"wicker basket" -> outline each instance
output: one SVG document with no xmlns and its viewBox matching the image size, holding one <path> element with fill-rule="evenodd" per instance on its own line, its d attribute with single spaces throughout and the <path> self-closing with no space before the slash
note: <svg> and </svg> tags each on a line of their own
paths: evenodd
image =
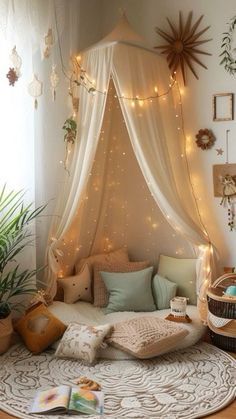
<svg viewBox="0 0 236 419">
<path fill-rule="evenodd" d="M 210 313 L 219 318 L 224 319 L 230 319 L 231 321 L 221 327 L 216 327 L 211 321 L 209 317 L 208 321 L 208 325 L 211 338 L 213 343 L 217 346 L 221 348 L 229 351 L 236 352 L 236 298 L 234 298 L 224 294 L 227 287 L 233 284 L 236 284 L 236 274 L 229 273 L 222 276 L 215 281 L 213 285 L 209 289 L 207 293 L 208 309 Z"/>
</svg>

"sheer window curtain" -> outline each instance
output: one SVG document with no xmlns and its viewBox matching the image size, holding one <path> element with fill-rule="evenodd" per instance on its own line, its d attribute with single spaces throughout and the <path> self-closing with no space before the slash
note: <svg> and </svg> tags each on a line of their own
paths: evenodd
<svg viewBox="0 0 236 419">
<path fill-rule="evenodd" d="M 26 1 L 17 2 L 7 1 L 2 0 L 0 4 L 0 45 L 1 56 L 0 65 L 0 106 L 1 124 L 0 147 L 0 179 L 1 187 L 6 184 L 8 190 L 25 190 L 25 202 L 34 202 L 35 198 L 34 155 L 34 111 L 32 99 L 27 93 L 27 86 L 32 76 L 32 46 L 31 39 L 26 11 Z M 6 75 L 10 67 L 13 67 L 9 57 L 14 46 L 22 59 L 21 74 L 18 81 L 16 81 L 15 86 L 10 86 Z M 22 268 L 35 269 L 35 247 L 29 247 L 28 250 L 21 255 L 21 260 Z"/>
</svg>

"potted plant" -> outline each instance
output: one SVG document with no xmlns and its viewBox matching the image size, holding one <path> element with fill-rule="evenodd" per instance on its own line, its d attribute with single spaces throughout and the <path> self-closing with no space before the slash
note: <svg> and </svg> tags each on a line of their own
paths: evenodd
<svg viewBox="0 0 236 419">
<path fill-rule="evenodd" d="M 24 204 L 24 191 L 14 191 L 6 192 L 6 184 L 0 192 L 0 354 L 4 352 L 8 349 L 10 343 L 12 332 L 12 323 L 11 316 L 12 310 L 19 310 L 23 303 L 19 301 L 19 297 L 29 294 L 33 294 L 37 291 L 34 279 L 38 269 L 26 269 L 22 270 L 16 260 L 18 255 L 24 251 L 26 247 L 33 244 L 34 240 L 34 236 L 31 231 L 30 226 L 32 222 L 43 210 L 46 206 L 41 206 L 35 209 L 32 203 L 26 206 Z"/>
</svg>

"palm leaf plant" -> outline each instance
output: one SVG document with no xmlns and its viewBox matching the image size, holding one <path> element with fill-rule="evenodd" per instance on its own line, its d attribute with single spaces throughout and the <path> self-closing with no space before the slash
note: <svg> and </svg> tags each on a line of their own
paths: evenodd
<svg viewBox="0 0 236 419">
<path fill-rule="evenodd" d="M 0 319 L 4 319 L 11 313 L 12 309 L 17 310 L 21 304 L 17 297 L 29 294 L 34 294 L 37 290 L 33 280 L 38 270 L 36 269 L 31 270 L 29 269 L 22 270 L 19 263 L 15 260 L 26 248 L 34 243 L 34 236 L 31 230 L 30 225 L 35 218 L 44 210 L 45 206 L 41 206 L 35 209 L 32 202 L 28 205 L 24 205 L 24 191 L 12 191 L 7 192 L 5 185 L 0 192 Z"/>
</svg>

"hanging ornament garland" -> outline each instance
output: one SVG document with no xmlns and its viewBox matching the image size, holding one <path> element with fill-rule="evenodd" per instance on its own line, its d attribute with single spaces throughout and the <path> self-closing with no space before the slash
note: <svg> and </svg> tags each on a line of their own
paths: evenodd
<svg viewBox="0 0 236 419">
<path fill-rule="evenodd" d="M 55 101 L 56 97 L 56 89 L 59 83 L 59 76 L 56 70 L 56 65 L 52 65 L 52 68 L 50 76 L 50 80 L 52 95 L 52 100 Z"/>
<path fill-rule="evenodd" d="M 228 226 L 229 226 L 231 232 L 235 227 L 235 218 L 234 203 L 234 199 L 236 195 L 236 176 L 232 176 L 228 174 L 225 175 L 220 178 L 220 182 L 222 185 L 223 195 L 221 200 L 220 205 L 227 206 L 228 208 Z"/>
<path fill-rule="evenodd" d="M 20 71 L 22 63 L 22 59 L 21 58 L 18 54 L 15 46 L 12 50 L 10 57 L 9 57 L 12 64 L 12 67 L 10 67 L 8 72 L 6 75 L 9 81 L 9 85 L 14 87 L 16 80 L 17 82 L 21 74 Z"/>
<path fill-rule="evenodd" d="M 34 73 L 32 82 L 29 83 L 28 88 L 28 92 L 34 99 L 34 106 L 36 110 L 38 106 L 38 100 L 36 99 L 42 95 L 43 91 L 43 83 L 39 80 L 35 74 Z"/>
<path fill-rule="evenodd" d="M 65 157 L 63 163 L 64 165 L 64 169 L 70 174 L 68 169 L 69 161 L 69 157 L 72 150 L 72 146 L 74 145 L 76 139 L 77 131 L 77 124 L 75 120 L 74 120 L 73 117 L 66 119 L 62 128 L 65 132 L 64 136 L 64 140 L 66 145 L 66 152 Z"/>
<path fill-rule="evenodd" d="M 217 165 L 213 165 L 214 196 L 221 197 L 220 205 L 227 208 L 228 224 L 230 231 L 232 231 L 236 228 L 235 217 L 236 192 L 236 164 L 229 163 L 229 158 L 228 135 L 231 130 L 226 130 L 226 160 L 225 164 Z"/>
<path fill-rule="evenodd" d="M 48 31 L 47 35 L 44 38 L 44 42 L 45 46 L 44 47 L 43 54 L 44 58 L 48 58 L 50 56 L 52 47 L 53 47 L 54 42 L 53 33 L 51 28 L 49 28 Z"/>
</svg>

